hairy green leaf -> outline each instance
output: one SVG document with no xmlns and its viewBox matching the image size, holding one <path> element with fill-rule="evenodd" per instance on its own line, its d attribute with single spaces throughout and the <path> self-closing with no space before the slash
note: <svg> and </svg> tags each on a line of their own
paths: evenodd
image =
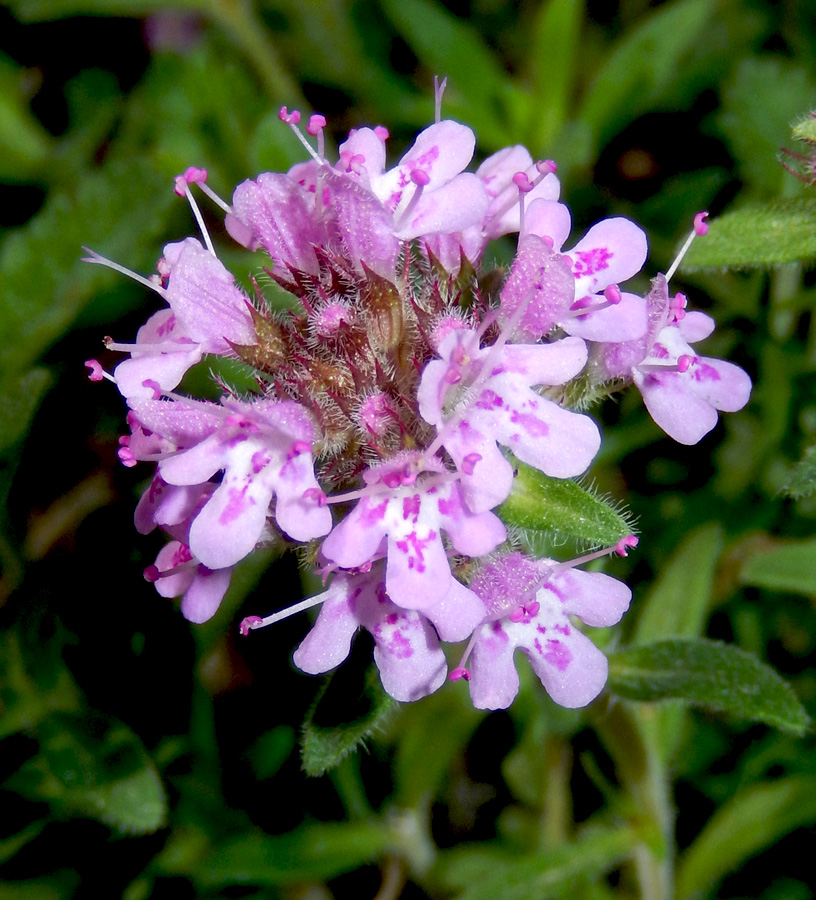
<svg viewBox="0 0 816 900">
<path fill-rule="evenodd" d="M 395 702 L 383 689 L 375 666 L 371 664 L 361 674 L 356 658 L 333 673 L 324 684 L 304 723 L 301 746 L 302 765 L 306 773 L 317 777 L 335 766 L 380 726 L 385 718 L 396 706 Z"/>
<path fill-rule="evenodd" d="M 816 446 L 809 447 L 802 459 L 793 467 L 783 488 L 788 495 L 797 498 L 809 496 L 816 492 Z"/>
<path fill-rule="evenodd" d="M 780 265 L 796 262 L 808 262 L 816 258 L 816 199 L 805 198 L 771 203 L 750 203 L 710 221 L 709 234 L 693 243 L 681 266 L 682 271 L 690 272 L 700 269 L 751 268 Z"/>
<path fill-rule="evenodd" d="M 507 525 L 519 530 L 523 537 L 529 537 L 534 541 L 537 536 L 546 536 L 559 540 L 570 539 L 593 546 L 612 546 L 632 532 L 632 525 L 627 516 L 609 501 L 572 480 L 552 478 L 517 460 L 511 460 L 517 472 L 510 497 L 497 509 L 497 513 Z"/>
<path fill-rule="evenodd" d="M 57 815 L 95 819 L 126 833 L 143 834 L 154 832 L 166 823 L 167 803 L 157 771 L 138 738 L 121 722 L 99 716 L 75 716 L 56 714 L 38 725 L 34 733 L 40 745 L 39 752 L 27 761 L 7 782 L 7 786 L 29 799 L 47 801 Z"/>
<path fill-rule="evenodd" d="M 611 692 L 630 700 L 651 702 L 677 698 L 692 705 L 727 713 L 739 718 L 764 723 L 798 735 L 804 734 L 810 726 L 810 720 L 796 695 L 777 673 L 754 656 L 734 646 L 704 639 L 678 639 L 658 641 L 652 644 L 620 651 L 609 656 L 610 669 L 608 687 Z"/>
</svg>

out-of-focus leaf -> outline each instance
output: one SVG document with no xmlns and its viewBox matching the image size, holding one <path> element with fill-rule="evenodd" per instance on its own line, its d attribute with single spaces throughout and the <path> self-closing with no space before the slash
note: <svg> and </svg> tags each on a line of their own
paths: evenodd
<svg viewBox="0 0 816 900">
<path fill-rule="evenodd" d="M 554 849 L 547 853 L 538 852 L 524 857 L 513 856 L 490 844 L 473 845 L 444 854 L 436 866 L 443 884 L 450 889 L 462 889 L 456 896 L 463 900 L 541 900 L 558 896 L 578 880 L 599 878 L 631 853 L 639 839 L 631 828 L 620 825 L 611 830 L 593 830 L 572 844 Z"/>
<path fill-rule="evenodd" d="M 395 707 L 395 701 L 382 689 L 376 668 L 373 664 L 368 667 L 360 680 L 356 665 L 347 664 L 333 673 L 322 688 L 304 723 L 301 751 L 303 767 L 307 774 L 317 776 L 334 767 L 381 725 L 384 719 Z"/>
<path fill-rule="evenodd" d="M 11 180 L 26 180 L 38 177 L 39 173 L 49 154 L 53 140 L 30 111 L 22 90 L 25 72 L 4 55 L 0 53 L 0 178 Z"/>
<path fill-rule="evenodd" d="M 572 101 L 579 56 L 577 51 L 581 27 L 585 13 L 583 0 L 551 0 L 541 5 L 530 40 L 527 63 L 532 77 L 532 97 L 546 98 L 545 102 L 531 104 L 531 120 L 527 129 L 530 146 L 537 152 L 548 152 L 564 125 Z"/>
<path fill-rule="evenodd" d="M 640 612 L 633 640 L 633 644 L 645 644 L 666 638 L 699 636 L 702 631 L 710 601 L 715 567 L 722 548 L 722 534 L 719 525 L 712 523 L 701 526 L 689 533 L 673 553 L 671 558 L 650 590 L 644 602 L 640 603 Z"/>
<path fill-rule="evenodd" d="M 744 562 L 740 571 L 740 580 L 746 584 L 781 591 L 790 591 L 816 597 L 816 538 L 800 541 L 780 542 L 753 555 Z"/>
<path fill-rule="evenodd" d="M 655 12 L 639 27 L 620 40 L 602 66 L 577 115 L 592 126 L 598 146 L 603 146 L 614 133 L 646 111 L 655 107 L 664 91 L 677 80 L 677 73 L 682 70 L 683 58 L 692 51 L 714 10 L 713 0 L 678 0 L 663 6 Z"/>
<path fill-rule="evenodd" d="M 294 729 L 286 725 L 278 725 L 265 732 L 257 739 L 249 749 L 247 753 L 253 772 L 258 780 L 270 778 L 277 772 L 294 749 L 296 742 Z"/>
<path fill-rule="evenodd" d="M 394 800 L 397 805 L 408 808 L 418 805 L 423 799 L 435 796 L 454 758 L 463 751 L 469 739 L 482 717 L 473 707 L 466 691 L 448 689 L 439 691 L 421 702 L 409 705 L 403 709 L 399 720 L 401 739 L 397 749 L 394 774 L 395 788 Z M 445 722 L 445 727 L 440 729 L 440 722 Z"/>
<path fill-rule="evenodd" d="M 448 78 L 448 86 L 445 96 L 445 109 L 472 126 L 482 145 L 498 147 L 506 143 L 506 134 L 522 124 L 513 118 L 513 111 L 520 106 L 527 108 L 529 103 L 476 31 L 465 21 L 453 17 L 439 5 L 428 0 L 380 0 L 382 9 L 425 67 Z"/>
<path fill-rule="evenodd" d="M 797 735 L 805 734 L 810 725 L 810 720 L 795 694 L 776 672 L 754 656 L 734 646 L 703 639 L 678 639 L 661 641 L 611 654 L 608 688 L 613 693 L 630 700 L 651 702 L 669 699 L 678 699 L 695 706 L 727 713 L 742 719 L 765 723 Z"/>
<path fill-rule="evenodd" d="M 213 849 L 190 873 L 201 886 L 255 885 L 276 885 L 320 881 L 342 874 L 395 850 L 396 840 L 393 831 L 382 821 L 372 820 L 367 822 L 310 824 L 284 835 L 271 837 L 259 832 L 241 835 Z"/>
<path fill-rule="evenodd" d="M 27 760 L 5 785 L 28 799 L 47 801 L 58 816 L 93 818 L 126 833 L 143 834 L 153 832 L 164 825 L 167 813 L 167 803 L 157 771 L 138 738 L 122 723 L 101 717 L 83 717 L 56 714 L 38 725 L 34 733 L 40 745 L 38 754 Z"/>
<path fill-rule="evenodd" d="M 4 338 L 0 347 L 0 373 L 22 370 L 66 329 L 76 314 L 102 284 L 111 282 L 115 273 L 81 262 L 82 246 L 89 246 L 127 264 L 132 262 L 132 246 L 161 232 L 172 197 L 164 178 L 155 171 L 148 160 L 135 159 L 129 162 L 109 166 L 86 177 L 75 193 L 60 192 L 51 198 L 41 212 L 24 228 L 8 236 L 0 248 L 0 269 L 3 273 L 3 291 L 0 297 L 0 315 L 4 328 Z"/>
<path fill-rule="evenodd" d="M 804 457 L 793 468 L 784 486 L 785 493 L 795 498 L 809 496 L 816 491 L 816 446 L 807 449 Z"/>
<path fill-rule="evenodd" d="M 716 563 L 722 550 L 722 532 L 719 526 L 713 523 L 701 526 L 689 533 L 675 550 L 642 604 L 633 640 L 634 644 L 645 644 L 666 638 L 681 637 L 697 637 L 702 633 L 710 603 Z M 683 703 L 665 702 L 656 709 L 639 711 L 644 732 L 667 762 L 672 761 L 681 742 L 687 710 Z"/>
<path fill-rule="evenodd" d="M 5 900 L 65 900 L 74 895 L 77 885 L 77 873 L 65 871 L 48 879 L 33 879 L 22 881 L 0 881 L 0 896 Z"/>
<path fill-rule="evenodd" d="M 518 530 L 532 541 L 538 536 L 547 536 L 562 540 L 570 539 L 596 546 L 613 546 L 624 537 L 632 533 L 632 524 L 624 514 L 607 500 L 572 480 L 552 478 L 517 460 L 511 460 L 517 472 L 510 497 L 496 511 L 506 524 Z"/>
<path fill-rule="evenodd" d="M 709 268 L 750 268 L 816 260 L 816 200 L 805 198 L 771 203 L 752 203 L 726 213 L 710 222 L 709 232 L 704 239 L 694 241 L 680 268 L 688 272 Z"/>
<path fill-rule="evenodd" d="M 46 369 L 35 367 L 18 376 L 11 374 L 0 383 L 0 455 L 4 455 L 26 435 L 38 407 L 45 394 L 52 382 L 51 374 Z"/>
<path fill-rule="evenodd" d="M 152 13 L 176 9 L 202 10 L 207 4 L 199 0 L 141 0 L 7 0 L 6 5 L 11 8 L 16 18 L 24 22 L 36 22 L 82 15 L 115 15 L 119 16 L 144 17 Z"/>
<path fill-rule="evenodd" d="M 742 174 L 751 186 L 773 198 L 782 193 L 786 182 L 793 182 L 790 176 L 776 161 L 780 146 L 790 143 L 790 123 L 816 102 L 816 87 L 805 68 L 791 64 L 778 58 L 746 58 L 739 64 L 732 82 L 724 91 L 718 123 L 728 142 Z"/>
<path fill-rule="evenodd" d="M 60 659 L 54 666 L 43 665 L 38 673 L 30 671 L 16 630 L 6 630 L 0 643 L 0 738 L 37 726 L 55 711 L 72 712 L 79 708 L 80 693 L 67 669 Z"/>
<path fill-rule="evenodd" d="M 816 776 L 789 776 L 770 782 L 753 785 L 739 792 L 716 811 L 703 830 L 680 858 L 677 879 L 677 900 L 712 896 L 719 882 L 727 875 L 739 869 L 742 863 L 762 849 L 771 846 L 782 837 L 796 828 L 816 822 Z"/>
<path fill-rule="evenodd" d="M 42 831 L 47 823 L 47 819 L 39 819 L 32 822 L 25 828 L 16 834 L 0 839 L 0 864 L 10 859 L 29 842 L 38 836 Z M 2 883 L 0 883 L 0 896 L 5 896 L 2 892 Z"/>
</svg>

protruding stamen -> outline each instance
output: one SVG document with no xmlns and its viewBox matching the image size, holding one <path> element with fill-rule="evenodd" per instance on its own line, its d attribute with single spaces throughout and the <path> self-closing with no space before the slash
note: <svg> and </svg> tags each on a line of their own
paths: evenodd
<svg viewBox="0 0 816 900">
<path fill-rule="evenodd" d="M 519 205 L 519 232 L 524 233 L 525 217 L 525 205 L 524 198 L 525 194 L 533 190 L 534 185 L 524 172 L 517 172 L 512 179 L 513 183 L 517 186 L 519 193 L 518 201 Z"/>
<path fill-rule="evenodd" d="M 447 82 L 447 77 L 443 78 L 441 82 L 439 81 L 438 76 L 434 75 L 434 89 L 435 111 L 435 123 L 439 123 L 441 120 L 441 109 L 443 96 Z"/>
<path fill-rule="evenodd" d="M 279 120 L 289 125 L 295 125 L 299 124 L 301 117 L 300 111 L 294 110 L 290 114 L 286 106 L 282 106 L 279 111 L 278 116 Z"/>
<path fill-rule="evenodd" d="M 391 136 L 388 130 L 385 126 L 377 125 L 373 130 L 375 135 L 380 141 L 384 143 Z"/>
<path fill-rule="evenodd" d="M 430 181 L 430 177 L 423 169 L 415 168 L 410 174 L 410 180 L 417 186 L 409 202 L 395 223 L 395 227 L 398 231 L 408 222 L 422 195 L 424 188 Z"/>
<path fill-rule="evenodd" d="M 99 362 L 95 359 L 89 359 L 83 364 L 91 370 L 88 377 L 91 382 L 98 382 L 107 379 L 115 383 L 115 379 L 104 370 Z"/>
<path fill-rule="evenodd" d="M 197 569 L 199 564 L 197 559 L 189 559 L 186 561 L 163 571 L 157 565 L 149 566 L 142 573 L 144 580 L 154 584 L 161 578 L 168 578 L 172 575 L 177 575 L 187 569 Z"/>
<path fill-rule="evenodd" d="M 465 665 L 472 651 L 480 631 L 481 631 L 482 625 L 476 627 L 469 640 L 459 664 L 451 671 L 448 677 L 452 681 L 463 680 L 470 681 L 470 673 Z"/>
<path fill-rule="evenodd" d="M 303 135 L 298 127 L 301 118 L 300 111 L 294 110 L 290 114 L 286 106 L 282 106 L 277 117 L 283 122 L 288 125 L 309 154 L 319 165 L 323 165 L 324 159 L 312 147 Z"/>
<path fill-rule="evenodd" d="M 255 615 L 244 618 L 239 627 L 241 635 L 247 635 L 249 631 L 268 626 L 297 614 L 322 603 L 324 599 L 323 594 L 316 597 L 308 598 L 294 605 L 262 618 Z"/>
<path fill-rule="evenodd" d="M 185 175 L 181 175 L 175 177 L 175 194 L 186 197 L 195 218 L 204 241 L 209 252 L 215 257 L 215 250 L 197 203 L 194 198 Z"/>
<path fill-rule="evenodd" d="M 481 454 L 475 452 L 465 455 L 462 461 L 461 467 L 460 467 L 463 473 L 469 476 L 473 474 L 476 465 L 482 458 Z"/>
<path fill-rule="evenodd" d="M 310 488 L 303 492 L 302 498 L 307 501 L 315 502 L 317 506 L 322 507 L 326 506 L 328 501 L 327 496 L 320 488 Z"/>
<path fill-rule="evenodd" d="M 558 168 L 556 163 L 552 160 L 540 160 L 535 163 L 535 167 L 539 173 L 543 178 L 550 174 L 555 174 Z M 540 179 L 536 179 L 537 184 Z"/>
<path fill-rule="evenodd" d="M 695 215 L 692 231 L 687 238 L 665 276 L 666 283 L 668 283 L 677 270 L 680 263 L 696 237 L 704 235 L 708 232 L 708 225 L 703 221 L 709 214 L 706 212 L 701 212 Z"/>
<path fill-rule="evenodd" d="M 319 114 L 315 114 L 310 117 L 309 122 L 306 128 L 307 133 L 317 138 L 317 152 L 321 159 L 325 159 L 325 146 L 324 129 L 327 123 L 325 117 Z"/>
<path fill-rule="evenodd" d="M 637 547 L 639 543 L 639 539 L 634 535 L 630 534 L 621 539 L 615 547 L 614 552 L 620 556 L 624 557 L 628 557 L 628 550 Z"/>
<path fill-rule="evenodd" d="M 82 249 L 90 256 L 81 258 L 83 262 L 101 265 L 112 269 L 156 292 L 164 299 L 166 295 L 166 290 L 152 281 L 104 257 L 87 247 L 83 247 Z"/>
<path fill-rule="evenodd" d="M 662 364 L 658 363 L 652 364 L 639 364 L 637 368 L 640 372 L 648 374 L 679 373 L 686 373 L 695 360 L 694 356 L 684 355 L 678 358 L 675 364 Z"/>
<path fill-rule="evenodd" d="M 571 568 L 611 554 L 615 553 L 624 557 L 628 555 L 628 549 L 635 547 L 639 543 L 639 539 L 635 535 L 631 534 L 625 536 L 614 545 L 594 552 L 569 561 L 557 563 L 552 567 L 555 571 L 565 568 Z"/>
<path fill-rule="evenodd" d="M 603 294 L 606 299 L 610 304 L 615 305 L 619 304 L 622 299 L 622 294 L 617 284 L 611 284 L 604 289 Z"/>
</svg>

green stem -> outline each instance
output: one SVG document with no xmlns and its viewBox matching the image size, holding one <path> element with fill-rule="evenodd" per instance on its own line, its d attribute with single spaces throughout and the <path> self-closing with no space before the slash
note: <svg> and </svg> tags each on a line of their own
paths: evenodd
<svg viewBox="0 0 816 900">
<path fill-rule="evenodd" d="M 547 741 L 545 752 L 545 765 L 544 804 L 541 815 L 540 846 L 542 851 L 550 850 L 565 843 L 569 838 L 569 824 L 572 820 L 572 808 L 570 786 L 570 779 L 572 768 L 572 756 L 571 745 L 561 738 L 551 736 Z"/>
<path fill-rule="evenodd" d="M 605 745 L 613 757 L 621 785 L 628 790 L 636 826 L 643 837 L 642 843 L 636 848 L 633 861 L 643 900 L 672 900 L 674 893 L 674 813 L 666 770 L 659 750 L 648 737 L 648 728 L 644 728 L 643 711 L 618 702 L 598 724 Z"/>
</svg>

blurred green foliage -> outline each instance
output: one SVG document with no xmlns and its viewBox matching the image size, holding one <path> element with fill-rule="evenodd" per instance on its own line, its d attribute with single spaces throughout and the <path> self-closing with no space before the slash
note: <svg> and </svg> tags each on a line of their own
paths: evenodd
<svg viewBox="0 0 816 900">
<path fill-rule="evenodd" d="M 625 0 L 617 4 L 556 0 L 511 5 L 493 0 L 277 0 L 8 0 L 0 12 L 0 316 L 4 339 L 0 348 L 0 737 L 0 896 L 14 898 L 367 897 L 537 898 L 810 897 L 810 844 L 816 816 L 816 748 L 805 713 L 816 710 L 816 500 L 816 316 L 813 139 L 807 114 L 816 104 L 816 14 L 806 0 Z M 592 411 L 606 421 L 604 450 L 590 474 L 595 488 L 529 480 L 504 511 L 514 526 L 560 554 L 558 526 L 535 514 L 536 502 L 579 511 L 586 533 L 570 526 L 569 537 L 614 542 L 629 526 L 618 502 L 636 519 L 640 548 L 606 569 L 633 584 L 633 611 L 608 641 L 611 693 L 583 712 L 554 707 L 521 662 L 522 692 L 509 712 L 486 715 L 473 710 L 460 683 L 402 708 L 369 694 L 364 663 L 323 688 L 288 663 L 307 624 L 291 620 L 239 646 L 234 627 L 242 614 L 285 605 L 306 590 L 294 562 L 261 555 L 243 565 L 216 620 L 195 631 L 139 577 L 158 546 L 132 532 L 132 510 L 145 474 L 115 465 L 124 412 L 114 392 L 85 380 L 81 365 L 108 332 L 127 340 L 150 311 L 151 296 L 111 272 L 79 262 L 85 245 L 139 272 L 150 272 L 163 244 L 193 230 L 187 209 L 172 193 L 172 177 L 192 164 L 207 167 L 211 186 L 226 197 L 239 181 L 301 160 L 302 148 L 276 117 L 280 105 L 324 112 L 335 142 L 357 124 L 387 124 L 395 153 L 433 116 L 432 75 L 448 76 L 444 113 L 474 127 L 481 157 L 515 141 L 556 162 L 578 232 L 606 214 L 633 216 L 650 234 L 650 272 L 666 269 L 696 210 L 711 209 L 711 234 L 695 243 L 675 284 L 719 321 L 705 352 L 735 360 L 755 378 L 753 402 L 693 448 L 664 439 L 631 392 Z M 247 266 L 210 221 L 226 262 Z M 354 653 L 370 655 L 361 635 Z"/>
</svg>

